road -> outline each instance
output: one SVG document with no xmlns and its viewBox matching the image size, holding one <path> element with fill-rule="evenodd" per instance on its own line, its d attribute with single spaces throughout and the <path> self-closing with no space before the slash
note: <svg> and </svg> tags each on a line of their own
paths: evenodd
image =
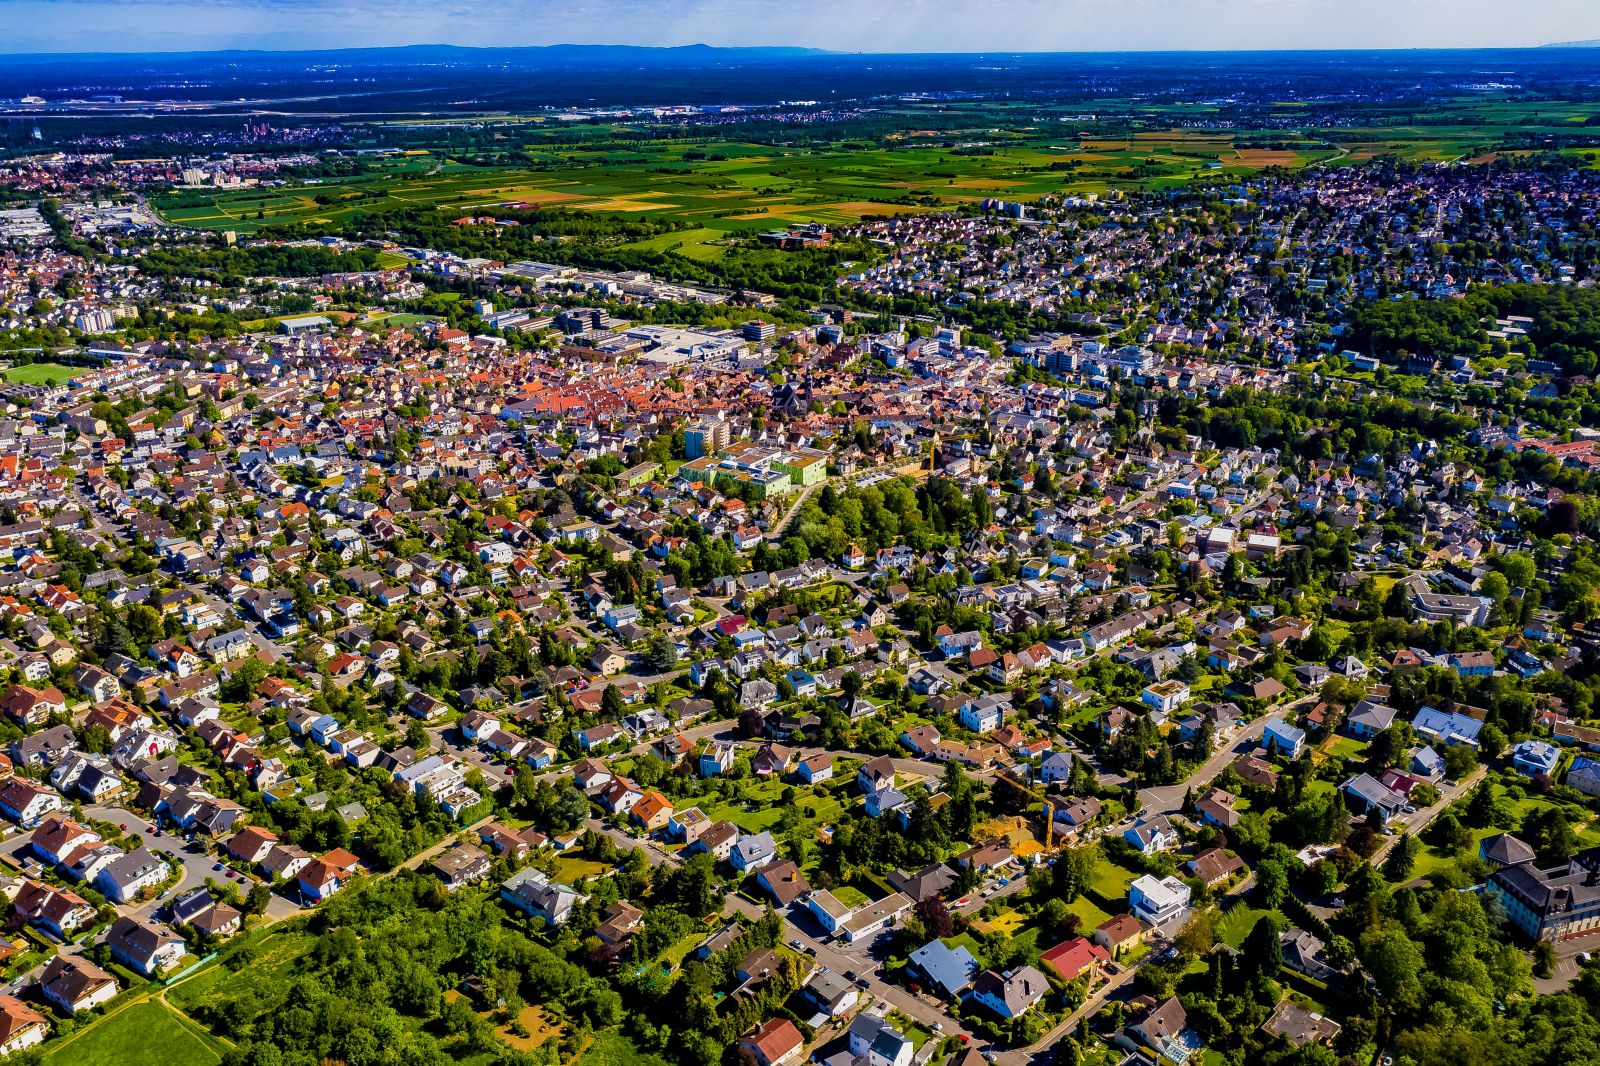
<svg viewBox="0 0 1600 1066">
<path fill-rule="evenodd" d="M 1466 777 L 1457 782 L 1447 784 L 1440 789 L 1440 798 L 1436 803 L 1401 822 L 1391 823 L 1391 827 L 1397 830 L 1402 829 L 1413 837 L 1417 836 L 1450 805 L 1470 791 L 1486 775 L 1487 767 L 1479 765 Z M 1398 842 L 1398 834 L 1386 837 L 1369 861 L 1375 867 L 1379 867 Z"/>
<path fill-rule="evenodd" d="M 1242 755 L 1255 750 L 1269 718 L 1289 710 L 1314 697 L 1303 697 L 1296 700 L 1276 705 L 1266 713 L 1239 729 L 1210 758 L 1183 781 L 1173 785 L 1141 789 L 1139 795 L 1145 814 L 1175 814 L 1181 810 L 1185 796 L 1192 788 L 1197 798 L 1203 789 L 1229 765 Z"/>
</svg>

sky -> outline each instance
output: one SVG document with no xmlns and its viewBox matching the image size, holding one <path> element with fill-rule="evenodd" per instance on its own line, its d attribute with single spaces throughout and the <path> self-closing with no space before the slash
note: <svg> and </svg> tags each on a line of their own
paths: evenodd
<svg viewBox="0 0 1600 1066">
<path fill-rule="evenodd" d="M 866 52 L 1167 50 L 1178 49 L 1488 47 L 1519 46 L 1600 38 L 1600 0 L 469 0 L 0 0 L 0 52 L 167 51 L 236 48 L 297 49 L 440 43 L 464 45 L 615 44 L 797 45 Z"/>
</svg>

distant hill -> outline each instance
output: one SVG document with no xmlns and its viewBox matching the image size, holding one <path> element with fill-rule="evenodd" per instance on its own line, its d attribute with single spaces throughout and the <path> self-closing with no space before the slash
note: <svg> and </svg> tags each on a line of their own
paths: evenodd
<svg viewBox="0 0 1600 1066">
<path fill-rule="evenodd" d="M 1546 48 L 1600 48 L 1600 39 L 1591 39 L 1576 41 L 1551 43 L 1540 46 Z"/>
</svg>

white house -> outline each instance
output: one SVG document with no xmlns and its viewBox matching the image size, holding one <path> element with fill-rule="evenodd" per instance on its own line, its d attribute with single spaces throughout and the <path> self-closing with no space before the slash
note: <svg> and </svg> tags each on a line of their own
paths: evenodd
<svg viewBox="0 0 1600 1066">
<path fill-rule="evenodd" d="M 1129 907 L 1135 915 L 1154 925 L 1158 926 L 1174 918 L 1188 906 L 1190 901 L 1190 890 L 1184 882 L 1173 876 L 1158 879 L 1147 874 L 1135 879 L 1129 886 Z"/>
<path fill-rule="evenodd" d="M 1166 680 L 1156 682 L 1146 687 L 1141 694 L 1142 703 L 1164 714 L 1170 714 L 1189 700 L 1191 695 L 1189 687 L 1177 679 L 1170 678 Z"/>
</svg>

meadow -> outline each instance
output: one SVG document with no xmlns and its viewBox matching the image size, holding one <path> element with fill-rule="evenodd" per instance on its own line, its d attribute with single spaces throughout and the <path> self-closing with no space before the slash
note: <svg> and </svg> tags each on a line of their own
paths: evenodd
<svg viewBox="0 0 1600 1066">
<path fill-rule="evenodd" d="M 211 1066 L 221 1061 L 216 1039 L 204 1035 L 198 1024 L 181 1017 L 158 999 L 147 999 L 118 1010 L 77 1034 L 49 1045 L 42 1059 L 45 1066 Z"/>
</svg>

